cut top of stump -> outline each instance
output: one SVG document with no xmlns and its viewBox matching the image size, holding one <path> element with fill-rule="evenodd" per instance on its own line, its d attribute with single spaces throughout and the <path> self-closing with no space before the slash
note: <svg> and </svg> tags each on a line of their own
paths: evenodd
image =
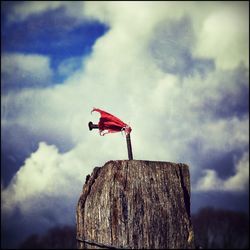
<svg viewBox="0 0 250 250">
<path fill-rule="evenodd" d="M 93 171 L 91 175 L 87 177 L 78 203 L 77 212 L 77 237 L 79 238 L 113 246 L 119 248 L 126 248 L 135 249 L 142 248 L 153 249 L 194 248 L 194 235 L 190 218 L 190 181 L 189 168 L 187 164 L 156 161 L 130 160 L 108 161 L 103 167 L 96 167 Z M 90 248 L 89 244 L 80 243 L 78 245 L 80 249 L 86 248 Z"/>
</svg>

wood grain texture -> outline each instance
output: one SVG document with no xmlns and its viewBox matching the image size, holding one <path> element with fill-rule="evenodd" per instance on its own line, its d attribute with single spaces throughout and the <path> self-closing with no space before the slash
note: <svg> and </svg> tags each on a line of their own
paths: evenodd
<svg viewBox="0 0 250 250">
<path fill-rule="evenodd" d="M 124 160 L 122 161 L 109 161 L 103 167 L 94 169 L 92 175 L 87 177 L 77 207 L 76 215 L 77 225 L 77 237 L 79 238 L 113 246 L 134 249 L 139 249 L 143 248 L 148 249 L 180 249 L 194 248 L 194 235 L 190 218 L 190 178 L 188 165 L 182 164 L 178 164 L 167 162 L 146 161 L 134 160 Z M 78 249 L 93 249 L 99 247 L 81 242 L 78 242 Z"/>
</svg>

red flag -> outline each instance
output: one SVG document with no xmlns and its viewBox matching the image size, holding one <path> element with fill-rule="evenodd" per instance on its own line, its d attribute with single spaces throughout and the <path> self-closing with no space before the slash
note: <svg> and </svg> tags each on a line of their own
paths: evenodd
<svg viewBox="0 0 250 250">
<path fill-rule="evenodd" d="M 93 109 L 91 112 L 91 113 L 94 111 L 99 112 L 101 116 L 99 121 L 98 126 L 100 134 L 101 135 L 103 136 L 108 133 L 112 133 L 124 131 L 127 134 L 125 135 L 130 134 L 131 130 L 132 131 L 131 127 L 122 121 L 118 118 L 112 115 L 107 112 L 100 109 L 94 108 Z M 107 132 L 104 132 L 105 131 Z"/>
</svg>

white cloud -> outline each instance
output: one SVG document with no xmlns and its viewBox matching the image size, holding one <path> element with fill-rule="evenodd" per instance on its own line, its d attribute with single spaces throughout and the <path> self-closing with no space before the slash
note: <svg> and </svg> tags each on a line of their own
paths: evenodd
<svg viewBox="0 0 250 250">
<path fill-rule="evenodd" d="M 68 2 L 58 1 L 38 1 L 34 2 L 24 1 L 21 3 L 15 4 L 10 15 L 9 16 L 9 20 L 12 21 L 18 21 L 22 20 L 22 21 L 26 19 L 32 15 L 36 15 L 46 11 L 53 10 L 66 5 L 67 3 Z"/>
<path fill-rule="evenodd" d="M 194 187 L 194 191 L 229 191 L 233 192 L 244 191 L 248 188 L 249 182 L 249 152 L 245 152 L 242 157 L 235 165 L 235 175 L 232 176 L 225 180 L 220 178 L 215 170 L 209 169 L 202 171 L 204 172 L 204 176 L 199 180 L 195 188 Z"/>
<path fill-rule="evenodd" d="M 205 21 L 202 24 L 202 28 L 198 36 L 198 41 L 195 53 L 198 56 L 207 57 L 216 59 L 216 64 L 219 68 L 226 69 L 231 69 L 235 67 L 240 63 L 244 63 L 249 68 L 249 46 L 248 42 L 249 32 L 249 2 L 235 2 L 233 3 L 225 3 L 224 8 L 220 8 L 216 10 L 206 17 Z"/>
<path fill-rule="evenodd" d="M 112 150 L 105 150 L 108 145 L 106 138 L 97 136 L 92 138 L 89 136 L 84 142 L 79 144 L 71 151 L 64 153 L 60 153 L 55 145 L 49 145 L 44 142 L 40 142 L 37 150 L 26 159 L 24 164 L 18 171 L 7 188 L 2 189 L 2 206 L 3 212 L 10 214 L 17 206 L 22 214 L 28 215 L 32 209 L 32 214 L 40 214 L 46 208 L 57 220 L 63 223 L 70 222 L 76 202 L 79 197 L 86 175 L 91 173 L 93 167 L 93 163 L 92 159 L 97 158 L 95 162 L 99 166 L 104 164 L 107 156 L 110 160 L 113 156 L 112 151 L 119 150 L 125 147 L 125 138 L 114 138 L 109 138 L 114 147 Z M 48 203 L 48 200 L 59 198 L 65 200 L 67 204 L 71 204 L 71 212 L 63 217 L 54 208 L 54 203 Z M 93 142 L 101 146 L 97 149 L 90 146 Z M 121 154 L 121 157 L 127 158 L 126 156 Z M 61 204 L 62 208 L 68 206 Z M 101 156 L 97 157 L 98 153 Z"/>
<path fill-rule="evenodd" d="M 8 187 L 2 191 L 2 196 L 3 202 L 2 207 L 5 211 L 10 212 L 17 206 L 20 208 L 21 212 L 25 214 L 29 212 L 32 207 L 34 213 L 35 212 L 40 211 L 40 205 L 47 202 L 45 198 L 53 197 L 55 198 L 59 196 L 71 201 L 76 199 L 76 193 L 80 192 L 80 188 L 85 176 L 88 172 L 89 168 L 87 170 L 83 163 L 79 161 L 79 158 L 75 157 L 73 152 L 62 154 L 59 153 L 57 148 L 53 145 L 48 145 L 43 142 L 41 142 L 36 152 L 32 153 L 30 157 L 25 162 L 23 166 L 18 171 Z M 53 204 L 48 205 L 52 211 Z M 39 203 L 34 206 L 34 200 Z"/>
<path fill-rule="evenodd" d="M 209 191 L 214 190 L 218 191 L 218 190 L 222 189 L 223 185 L 223 181 L 217 176 L 217 172 L 216 171 L 211 169 L 206 169 L 208 170 L 204 170 L 204 177 L 200 179 L 197 185 L 198 186 L 193 189 L 195 191 Z"/>
<path fill-rule="evenodd" d="M 14 4 L 10 5 L 11 7 L 8 14 L 7 21 L 11 23 L 18 22 L 26 21 L 26 20 L 35 16 L 44 14 L 45 13 L 50 11 L 54 11 L 58 10 L 61 11 L 61 15 L 64 16 L 72 17 L 77 21 L 81 21 L 85 20 L 85 16 L 83 15 L 85 2 L 81 1 L 37 1 L 33 2 L 25 1 L 21 1 L 23 2 L 18 2 Z"/>
<path fill-rule="evenodd" d="M 50 67 L 50 61 L 49 57 L 41 55 L 35 54 L 10 53 L 4 53 L 1 57 L 1 70 L 3 85 L 7 84 L 12 86 L 5 86 L 11 88 L 16 87 L 20 88 L 30 86 L 48 85 L 51 79 L 53 73 Z"/>
<path fill-rule="evenodd" d="M 71 76 L 77 70 L 82 67 L 82 57 L 71 57 L 62 61 L 59 65 L 57 69 L 57 73 L 61 76 L 68 77 L 66 76 Z"/>
<path fill-rule="evenodd" d="M 248 189 L 249 181 L 249 154 L 247 151 L 237 163 L 235 168 L 236 174 L 225 181 L 224 184 L 225 190 L 233 191 L 235 190 L 244 191 L 247 187 Z"/>
</svg>

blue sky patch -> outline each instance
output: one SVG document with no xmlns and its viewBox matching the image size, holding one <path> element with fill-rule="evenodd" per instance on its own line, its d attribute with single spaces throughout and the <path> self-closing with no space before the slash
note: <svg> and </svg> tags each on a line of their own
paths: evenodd
<svg viewBox="0 0 250 250">
<path fill-rule="evenodd" d="M 52 69 L 56 69 L 61 62 L 67 58 L 83 56 L 90 54 L 92 50 L 92 47 L 96 40 L 103 35 L 109 29 L 108 26 L 98 21 L 90 20 L 92 21 L 85 20 L 81 22 L 75 18 L 63 15 L 63 9 L 61 8 L 54 10 L 48 11 L 39 15 L 30 17 L 30 18 L 21 22 L 7 22 L 8 11 L 9 7 L 5 4 L 2 11 L 1 37 L 2 41 L 2 53 L 5 52 L 34 53 L 49 56 L 51 59 L 51 63 Z"/>
</svg>

